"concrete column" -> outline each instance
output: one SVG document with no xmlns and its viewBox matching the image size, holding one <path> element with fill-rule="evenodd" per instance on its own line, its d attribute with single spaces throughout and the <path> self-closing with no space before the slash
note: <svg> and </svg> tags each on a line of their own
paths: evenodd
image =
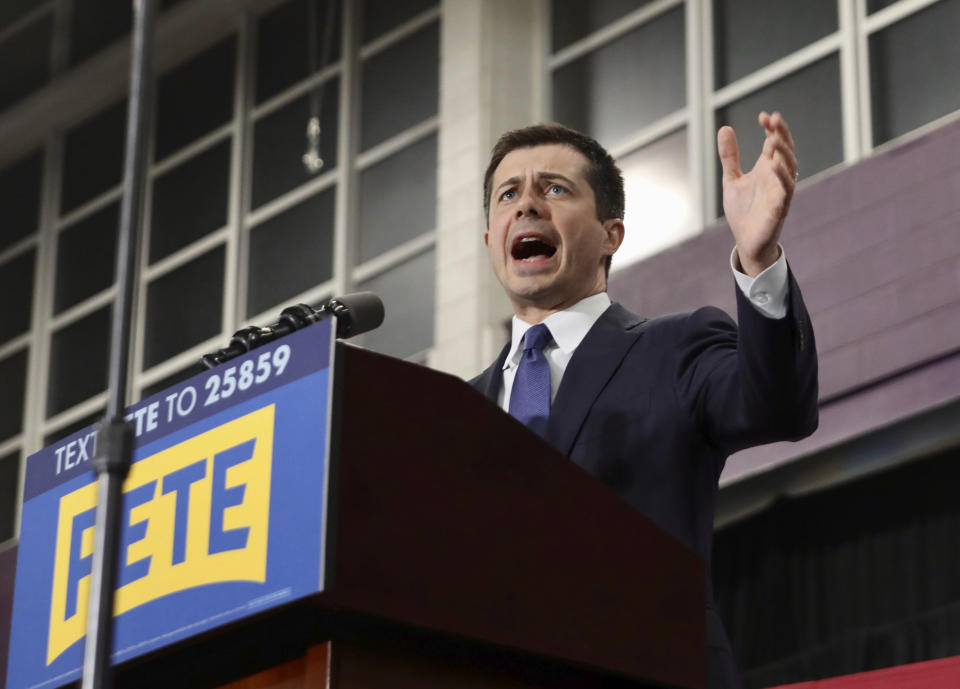
<svg viewBox="0 0 960 689">
<path fill-rule="evenodd" d="M 508 337 L 504 324 L 513 312 L 490 267 L 483 239 L 486 222 L 483 211 L 482 187 L 483 176 L 493 144 L 502 132 L 538 121 L 540 109 L 543 39 L 542 4 L 536 0 L 443 0 L 440 85 L 440 116 L 437 229 L 436 339 L 428 361 L 431 366 L 469 379 L 491 362 Z"/>
</svg>

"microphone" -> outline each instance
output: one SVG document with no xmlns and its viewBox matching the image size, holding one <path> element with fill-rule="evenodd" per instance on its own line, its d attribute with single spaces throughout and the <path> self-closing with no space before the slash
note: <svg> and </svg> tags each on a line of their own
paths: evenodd
<svg viewBox="0 0 960 689">
<path fill-rule="evenodd" d="M 331 299 L 320 308 L 337 317 L 337 338 L 347 338 L 373 330 L 382 324 L 385 314 L 383 301 L 371 291 L 355 293 Z"/>
<path fill-rule="evenodd" d="M 229 360 L 286 335 L 296 330 L 333 316 L 337 317 L 336 338 L 347 338 L 370 331 L 380 326 L 384 319 L 384 307 L 381 299 L 373 292 L 360 292 L 333 298 L 317 307 L 313 307 L 302 303 L 283 309 L 279 321 L 266 327 L 252 326 L 237 331 L 232 337 L 228 346 L 205 355 L 201 359 L 201 363 L 206 369 L 210 369 Z"/>
</svg>

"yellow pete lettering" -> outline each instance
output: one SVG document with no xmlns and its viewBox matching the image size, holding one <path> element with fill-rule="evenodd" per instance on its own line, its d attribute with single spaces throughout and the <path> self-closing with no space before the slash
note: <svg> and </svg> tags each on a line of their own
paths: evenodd
<svg viewBox="0 0 960 689">
<path fill-rule="evenodd" d="M 133 464 L 125 482 L 118 586 L 115 598 L 115 617 L 168 594 L 208 584 L 230 581 L 265 582 L 274 414 L 274 405 L 269 405 L 187 440 Z M 86 633 L 97 487 L 94 482 L 60 498 L 47 650 L 48 665 Z"/>
</svg>

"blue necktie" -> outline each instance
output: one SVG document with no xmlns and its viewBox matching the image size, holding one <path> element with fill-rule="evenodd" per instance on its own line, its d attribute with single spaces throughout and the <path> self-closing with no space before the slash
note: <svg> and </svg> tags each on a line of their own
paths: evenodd
<svg viewBox="0 0 960 689">
<path fill-rule="evenodd" d="M 544 436 L 550 409 L 550 397 L 551 389 L 549 364 L 542 350 L 552 342 L 552 337 L 547 326 L 541 323 L 528 329 L 523 340 L 523 353 L 514 380 L 510 396 L 509 413 L 539 435 Z"/>
</svg>

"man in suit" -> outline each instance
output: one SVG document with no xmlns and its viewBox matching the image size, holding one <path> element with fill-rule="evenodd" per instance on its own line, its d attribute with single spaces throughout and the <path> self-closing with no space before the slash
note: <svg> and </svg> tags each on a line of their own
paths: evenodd
<svg viewBox="0 0 960 689">
<path fill-rule="evenodd" d="M 485 239 L 493 269 L 514 307 L 512 339 L 496 360 L 472 384 L 705 559 L 707 566 L 707 660 L 710 689 L 740 686 L 728 640 L 712 603 L 709 570 L 717 482 L 728 454 L 749 446 L 810 435 L 817 426 L 817 365 L 813 334 L 800 292 L 789 270 L 779 239 L 799 171 L 789 128 L 780 114 L 761 113 L 758 120 L 766 135 L 762 153 L 749 173 L 741 170 L 736 136 L 729 126 L 718 131 L 718 148 L 723 168 L 723 207 L 736 244 L 730 259 L 736 284 L 739 328 L 722 310 L 707 306 L 694 312 L 647 319 L 611 302 L 605 291 L 610 259 L 623 240 L 623 179 L 612 158 L 595 140 L 562 126 L 539 125 L 506 133 L 494 148 L 483 186 L 488 223 Z"/>
</svg>

